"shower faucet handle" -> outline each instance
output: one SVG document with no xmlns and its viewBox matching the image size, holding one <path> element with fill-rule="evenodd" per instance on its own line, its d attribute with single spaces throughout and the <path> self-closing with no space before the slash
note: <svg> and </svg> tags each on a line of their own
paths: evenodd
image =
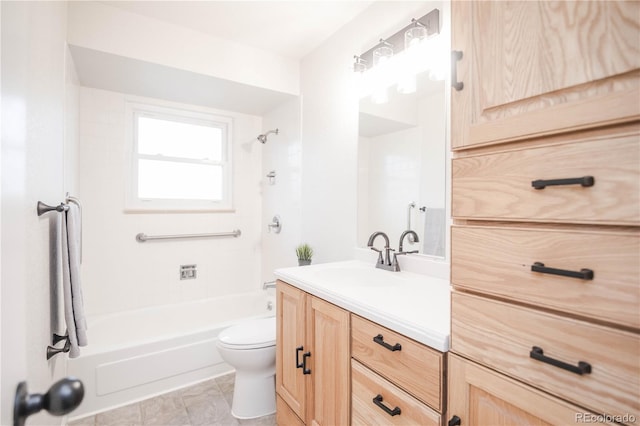
<svg viewBox="0 0 640 426">
<path fill-rule="evenodd" d="M 280 218 L 277 214 L 276 216 L 274 216 L 271 223 L 267 225 L 268 229 L 268 232 L 271 232 L 272 229 L 276 234 L 280 233 L 282 227 L 282 223 Z"/>
</svg>

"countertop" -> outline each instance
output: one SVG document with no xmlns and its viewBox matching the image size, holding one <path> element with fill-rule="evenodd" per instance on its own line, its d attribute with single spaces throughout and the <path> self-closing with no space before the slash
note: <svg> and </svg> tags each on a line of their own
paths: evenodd
<svg viewBox="0 0 640 426">
<path fill-rule="evenodd" d="M 405 271 L 395 272 L 375 268 L 374 264 L 355 260 L 278 269 L 274 272 L 276 277 L 304 291 L 334 304 L 422 343 L 442 352 L 449 351 L 450 321 L 450 283 L 442 279 Z"/>
</svg>

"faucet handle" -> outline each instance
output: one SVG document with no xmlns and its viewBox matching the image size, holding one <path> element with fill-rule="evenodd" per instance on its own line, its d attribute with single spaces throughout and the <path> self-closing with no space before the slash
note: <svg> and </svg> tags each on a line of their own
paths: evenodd
<svg viewBox="0 0 640 426">
<path fill-rule="evenodd" d="M 380 250 L 374 247 L 370 247 L 370 249 L 378 253 L 378 258 L 377 263 L 382 264 L 384 264 L 384 262 L 382 254 L 382 250 Z"/>
</svg>

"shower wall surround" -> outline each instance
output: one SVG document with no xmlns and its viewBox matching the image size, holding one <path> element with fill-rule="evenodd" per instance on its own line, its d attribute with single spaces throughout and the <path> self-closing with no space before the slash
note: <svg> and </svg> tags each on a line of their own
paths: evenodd
<svg viewBox="0 0 640 426">
<path fill-rule="evenodd" d="M 88 315 L 100 314 L 258 290 L 261 285 L 260 213 L 261 209 L 260 184 L 262 178 L 260 149 L 266 148 L 254 140 L 262 130 L 262 118 L 255 116 L 137 97 L 115 92 L 82 87 L 80 93 L 80 194 L 84 207 L 84 247 L 83 274 L 85 305 Z M 124 211 L 125 188 L 129 165 L 126 151 L 128 143 L 125 114 L 127 99 L 211 113 L 233 117 L 233 202 L 235 211 L 222 213 L 128 213 Z M 243 234 L 238 238 L 155 241 L 139 244 L 134 238 L 140 231 L 150 235 L 224 232 L 239 228 Z M 197 264 L 198 276 L 195 280 L 179 281 L 179 267 L 184 264 Z"/>
</svg>

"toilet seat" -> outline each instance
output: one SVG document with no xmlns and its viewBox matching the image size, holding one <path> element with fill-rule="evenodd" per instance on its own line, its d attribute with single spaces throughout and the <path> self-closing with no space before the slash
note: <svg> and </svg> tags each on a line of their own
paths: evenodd
<svg viewBox="0 0 640 426">
<path fill-rule="evenodd" d="M 275 317 L 270 317 L 261 319 L 247 321 L 237 325 L 229 327 L 221 332 L 218 337 L 220 345 L 230 349 L 242 350 L 264 348 L 276 345 L 276 330 Z"/>
</svg>

